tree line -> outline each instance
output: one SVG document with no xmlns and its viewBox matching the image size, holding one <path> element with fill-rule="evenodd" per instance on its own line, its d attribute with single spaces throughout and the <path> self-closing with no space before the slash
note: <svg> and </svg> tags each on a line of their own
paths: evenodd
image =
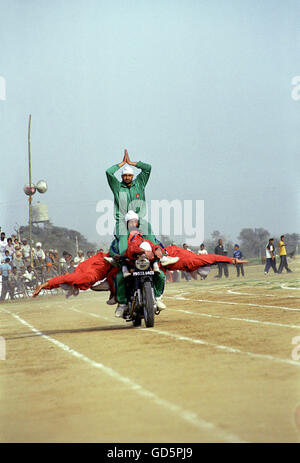
<svg viewBox="0 0 300 463">
<path fill-rule="evenodd" d="M 54 249 L 58 250 L 59 254 L 66 251 L 75 256 L 77 252 L 77 248 L 85 253 L 88 251 L 96 251 L 98 248 L 96 244 L 90 242 L 78 231 L 62 227 L 53 226 L 51 222 L 42 226 L 32 225 L 32 240 L 35 246 L 36 242 L 41 242 L 44 250 Z M 21 226 L 19 230 L 21 240 L 25 238 L 29 239 L 29 226 Z"/>
</svg>

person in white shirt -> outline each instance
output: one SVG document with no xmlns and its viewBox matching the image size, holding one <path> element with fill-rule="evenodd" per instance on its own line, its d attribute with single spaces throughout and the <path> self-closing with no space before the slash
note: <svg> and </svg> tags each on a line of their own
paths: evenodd
<svg viewBox="0 0 300 463">
<path fill-rule="evenodd" d="M 36 275 L 33 270 L 31 266 L 29 265 L 23 275 L 22 278 L 26 287 L 31 289 L 37 285 L 37 280 Z"/>
<path fill-rule="evenodd" d="M 27 239 L 23 239 L 22 242 L 22 251 L 23 257 L 25 261 L 26 262 L 30 262 L 30 245 L 28 244 Z"/>
<path fill-rule="evenodd" d="M 266 265 L 264 271 L 265 275 L 268 274 L 270 268 L 271 266 L 274 272 L 274 273 L 278 273 L 278 272 L 276 268 L 276 258 L 275 253 L 274 238 L 270 238 L 269 241 L 269 242 L 266 247 Z"/>
<path fill-rule="evenodd" d="M 74 259 L 74 263 L 76 267 L 77 265 L 85 260 L 83 251 L 82 250 L 78 250 L 77 256 Z"/>
<path fill-rule="evenodd" d="M 211 269 L 211 267 L 209 266 L 205 266 L 203 267 L 199 267 L 199 269 L 197 271 L 201 278 L 201 280 L 207 279 L 206 278 Z M 200 250 L 199 248 L 198 253 L 200 255 L 207 255 L 208 253 L 205 247 L 203 242 L 200 246 Z"/>
<path fill-rule="evenodd" d="M 45 260 L 45 254 L 42 248 L 42 244 L 39 242 L 37 242 L 36 245 L 36 249 L 34 251 L 34 259 L 38 261 L 38 263 L 43 263 Z"/>
<path fill-rule="evenodd" d="M 0 241 L 0 256 L 1 260 L 5 258 L 4 254 L 6 246 L 7 246 L 7 240 L 5 236 L 5 232 L 1 232 Z"/>
<path fill-rule="evenodd" d="M 198 254 L 204 255 L 202 254 L 208 254 L 207 249 L 206 251 L 205 247 L 203 243 L 200 245 L 200 249 L 198 250 Z"/>
</svg>

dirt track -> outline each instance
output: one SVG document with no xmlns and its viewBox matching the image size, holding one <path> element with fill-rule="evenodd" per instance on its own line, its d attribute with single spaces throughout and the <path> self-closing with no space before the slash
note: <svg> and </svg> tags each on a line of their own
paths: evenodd
<svg viewBox="0 0 300 463">
<path fill-rule="evenodd" d="M 66 299 L 62 296 L 44 296 L 31 300 L 0 304 L 1 335 L 6 340 L 6 360 L 0 362 L 1 375 L 0 392 L 0 442 L 240 442 L 300 442 L 300 431 L 295 422 L 295 414 L 300 402 L 300 360 L 292 360 L 293 338 L 300 335 L 299 273 L 300 261 L 293 261 L 293 274 L 271 275 L 264 277 L 262 266 L 246 268 L 246 278 L 237 280 L 234 268 L 230 268 L 230 279 L 217 281 L 213 270 L 205 281 L 168 283 L 164 298 L 168 308 L 158 316 L 153 329 L 134 328 L 129 324 L 114 317 L 114 307 L 106 306 L 107 293 L 82 292 L 77 298 Z"/>
</svg>

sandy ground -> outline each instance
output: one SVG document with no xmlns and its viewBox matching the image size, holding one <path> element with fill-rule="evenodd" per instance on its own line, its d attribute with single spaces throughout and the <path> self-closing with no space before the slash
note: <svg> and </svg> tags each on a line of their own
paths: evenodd
<svg viewBox="0 0 300 463">
<path fill-rule="evenodd" d="M 229 279 L 215 280 L 216 270 L 212 270 L 206 280 L 166 284 L 165 300 L 168 308 L 157 317 L 154 328 L 133 328 L 131 324 L 114 317 L 115 306 L 106 306 L 107 293 L 81 292 L 78 297 L 66 300 L 63 296 L 48 295 L 33 299 L 1 303 L 0 308 L 0 335 L 5 339 L 6 359 L 0 361 L 0 442 L 113 442 L 117 443 L 218 442 L 300 442 L 300 427 L 296 417 L 300 415 L 300 346 L 300 278 L 300 259 L 289 264 L 294 273 L 264 276 L 262 266 L 247 266 L 245 278 L 236 278 L 236 270 L 231 265 Z"/>
</svg>

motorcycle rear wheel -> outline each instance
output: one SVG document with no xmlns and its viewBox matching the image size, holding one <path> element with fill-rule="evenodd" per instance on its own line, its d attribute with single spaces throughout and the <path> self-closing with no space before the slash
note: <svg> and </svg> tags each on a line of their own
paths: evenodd
<svg viewBox="0 0 300 463">
<path fill-rule="evenodd" d="M 151 284 L 148 280 L 144 284 L 143 288 L 144 318 L 145 323 L 146 327 L 153 327 L 154 325 L 154 315 L 155 311 L 154 304 L 152 289 Z"/>
</svg>

